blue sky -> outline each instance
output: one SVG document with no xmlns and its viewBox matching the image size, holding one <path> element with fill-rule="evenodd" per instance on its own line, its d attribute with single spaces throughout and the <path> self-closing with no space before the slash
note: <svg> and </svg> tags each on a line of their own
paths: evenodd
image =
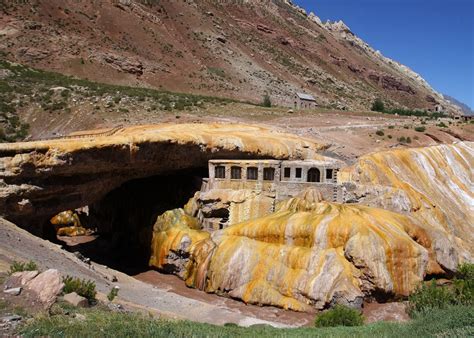
<svg viewBox="0 0 474 338">
<path fill-rule="evenodd" d="M 380 51 L 385 55 L 408 66 L 425 78 L 432 87 L 438 91 L 452 96 L 474 108 L 474 0 L 294 0 L 292 1 L 308 11 L 312 11 L 321 18 L 323 22 L 327 20 L 335 21 L 341 19 L 350 27 L 353 32 L 364 40 L 375 49 Z"/>
</svg>

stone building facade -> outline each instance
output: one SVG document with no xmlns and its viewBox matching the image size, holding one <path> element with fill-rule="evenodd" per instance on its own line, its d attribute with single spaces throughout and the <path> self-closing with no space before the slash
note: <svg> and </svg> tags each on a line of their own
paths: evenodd
<svg viewBox="0 0 474 338">
<path fill-rule="evenodd" d="M 269 193 L 274 193 L 276 201 L 284 200 L 295 196 L 299 193 L 308 188 L 316 188 L 322 195 L 325 200 L 335 202 L 342 202 L 343 199 L 341 185 L 337 183 L 338 172 L 341 166 L 340 162 L 336 160 L 320 161 L 316 160 L 294 161 L 264 160 L 211 160 L 209 163 L 209 178 L 205 183 L 205 190 L 219 189 L 246 190 L 261 191 Z"/>
<path fill-rule="evenodd" d="M 342 202 L 344 198 L 344 188 L 338 182 L 338 173 L 343 163 L 334 159 L 327 158 L 323 160 L 288 161 L 272 160 L 209 160 L 209 178 L 203 179 L 201 190 L 193 197 L 188 205 L 188 212 L 199 220 L 203 230 L 210 232 L 225 228 L 231 225 L 264 216 L 274 212 L 277 202 L 289 199 L 310 188 L 315 189 L 320 192 L 324 200 L 334 202 Z"/>
</svg>

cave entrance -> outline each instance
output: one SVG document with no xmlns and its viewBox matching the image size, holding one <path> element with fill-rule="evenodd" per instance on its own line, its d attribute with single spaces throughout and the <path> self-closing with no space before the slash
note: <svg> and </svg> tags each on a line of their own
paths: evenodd
<svg viewBox="0 0 474 338">
<path fill-rule="evenodd" d="M 90 228 L 97 228 L 96 233 L 85 241 L 83 236 L 75 237 L 59 237 L 69 251 L 77 252 L 93 261 L 123 272 L 132 275 L 149 270 L 148 263 L 150 255 L 152 230 L 157 217 L 167 210 L 182 208 L 195 193 L 200 190 L 203 178 L 207 176 L 207 167 L 199 169 L 177 172 L 167 175 L 163 175 L 131 180 L 111 191 L 100 200 L 88 206 L 88 215 L 84 217 L 83 226 Z"/>
</svg>

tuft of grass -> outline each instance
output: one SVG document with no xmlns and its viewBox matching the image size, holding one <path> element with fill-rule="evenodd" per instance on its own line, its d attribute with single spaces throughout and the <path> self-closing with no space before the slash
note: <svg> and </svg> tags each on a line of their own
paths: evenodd
<svg viewBox="0 0 474 338">
<path fill-rule="evenodd" d="M 114 286 L 110 291 L 107 296 L 107 299 L 111 302 L 118 296 L 119 288 L 118 286 Z"/>
<path fill-rule="evenodd" d="M 37 265 L 34 261 L 30 260 L 29 262 L 25 262 L 15 261 L 10 265 L 10 269 L 8 273 L 10 275 L 16 272 L 31 271 L 37 271 L 39 270 Z"/>
<path fill-rule="evenodd" d="M 424 132 L 426 131 L 426 127 L 422 126 L 418 126 L 414 128 L 415 131 L 420 132 Z"/>
<path fill-rule="evenodd" d="M 413 317 L 420 314 L 428 314 L 434 310 L 432 309 L 443 309 L 455 305 L 474 306 L 474 264 L 465 263 L 459 266 L 452 286 L 437 286 L 435 280 L 433 280 L 429 283 L 422 284 L 409 298 L 409 314 Z"/>
<path fill-rule="evenodd" d="M 96 297 L 96 287 L 95 282 L 88 280 L 83 280 L 69 276 L 62 278 L 65 285 L 63 291 L 66 294 L 73 292 L 75 292 L 79 295 L 86 298 L 90 301 L 95 301 Z"/>
<path fill-rule="evenodd" d="M 384 136 L 384 131 L 382 130 L 377 130 L 376 133 L 376 135 L 380 136 Z"/>
<path fill-rule="evenodd" d="M 364 324 L 364 319 L 360 311 L 346 306 L 341 305 L 337 305 L 331 309 L 324 312 L 316 317 L 315 324 L 316 327 L 325 327 L 348 326 L 360 326 Z"/>
</svg>

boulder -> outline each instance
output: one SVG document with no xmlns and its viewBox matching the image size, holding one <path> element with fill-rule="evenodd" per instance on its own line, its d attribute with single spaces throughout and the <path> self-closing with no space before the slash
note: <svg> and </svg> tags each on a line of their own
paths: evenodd
<svg viewBox="0 0 474 338">
<path fill-rule="evenodd" d="M 43 272 L 33 279 L 26 284 L 26 289 L 34 294 L 42 304 L 43 304 L 44 308 L 48 308 L 56 302 L 57 297 L 62 291 L 64 287 L 60 273 L 55 269 L 50 269 Z"/>
<path fill-rule="evenodd" d="M 24 286 L 33 279 L 38 276 L 39 272 L 37 271 L 24 271 L 22 272 L 16 272 L 11 275 L 12 278 L 18 278 L 21 286 Z"/>
<path fill-rule="evenodd" d="M 89 303 L 87 299 L 86 298 L 79 295 L 75 292 L 73 292 L 65 295 L 64 294 L 63 300 L 72 305 L 76 307 L 88 307 Z"/>
<path fill-rule="evenodd" d="M 4 293 L 10 295 L 17 296 L 21 293 L 22 289 L 21 287 L 18 287 L 14 288 L 4 289 Z"/>
<path fill-rule="evenodd" d="M 22 272 L 16 272 L 7 278 L 4 284 L 4 289 L 11 289 L 20 287 L 24 287 L 25 285 L 39 274 L 38 271 L 24 271 Z"/>
</svg>

